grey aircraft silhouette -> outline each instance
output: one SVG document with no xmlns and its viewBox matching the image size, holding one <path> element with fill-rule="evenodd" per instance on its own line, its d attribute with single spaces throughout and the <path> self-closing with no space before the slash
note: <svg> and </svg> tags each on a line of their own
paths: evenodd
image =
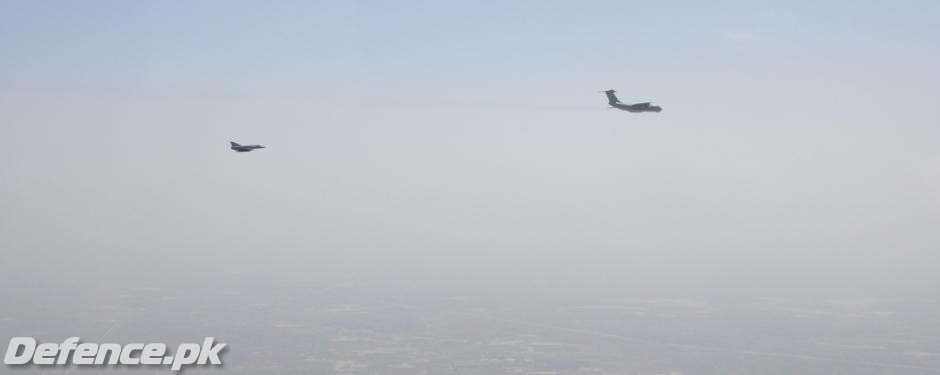
<svg viewBox="0 0 940 375">
<path fill-rule="evenodd" d="M 613 108 L 635 113 L 638 112 L 662 112 L 662 107 L 653 105 L 649 102 L 632 104 L 622 104 L 615 94 L 615 90 L 601 91 L 606 94 L 608 99 L 608 104 Z"/>
<path fill-rule="evenodd" d="M 231 146 L 231 149 L 237 152 L 249 152 L 253 150 L 258 149 L 265 148 L 265 146 L 259 145 L 241 145 L 235 142 L 230 142 Z"/>
</svg>

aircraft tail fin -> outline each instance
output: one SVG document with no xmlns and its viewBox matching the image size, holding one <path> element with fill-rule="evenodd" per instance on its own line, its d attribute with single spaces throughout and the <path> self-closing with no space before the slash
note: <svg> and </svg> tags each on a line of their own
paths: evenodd
<svg viewBox="0 0 940 375">
<path fill-rule="evenodd" d="M 619 99 L 617 98 L 615 94 L 616 90 L 606 90 L 608 91 L 604 91 L 608 99 L 609 104 L 612 105 L 618 103 L 620 103 Z"/>
<path fill-rule="evenodd" d="M 237 147 L 241 146 L 241 145 L 235 142 L 232 142 L 230 141 L 231 146 L 233 147 Z"/>
</svg>

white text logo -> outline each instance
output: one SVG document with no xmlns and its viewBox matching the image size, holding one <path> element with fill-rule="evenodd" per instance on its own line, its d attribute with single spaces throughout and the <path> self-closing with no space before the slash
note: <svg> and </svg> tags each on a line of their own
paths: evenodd
<svg viewBox="0 0 940 375">
<path fill-rule="evenodd" d="M 221 365 L 219 354 L 227 345 L 223 343 L 213 343 L 214 337 L 207 337 L 201 345 L 192 343 L 180 344 L 174 355 L 168 356 L 167 345 L 160 343 L 134 343 L 123 345 L 108 343 L 104 344 L 88 343 L 80 343 L 79 337 L 71 337 L 60 343 L 37 343 L 36 339 L 29 337 L 16 337 L 11 339 L 3 362 L 8 365 L 26 365 L 31 363 L 38 365 L 113 365 L 117 364 L 128 365 L 165 365 L 175 372 L 188 365 Z"/>
</svg>

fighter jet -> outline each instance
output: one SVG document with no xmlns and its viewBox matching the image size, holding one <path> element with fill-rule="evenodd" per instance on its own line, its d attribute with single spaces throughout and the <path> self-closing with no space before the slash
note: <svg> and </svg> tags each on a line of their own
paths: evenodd
<svg viewBox="0 0 940 375">
<path fill-rule="evenodd" d="M 265 146 L 259 145 L 241 145 L 235 142 L 230 142 L 231 146 L 231 149 L 237 152 L 249 152 L 254 150 L 257 149 L 265 148 Z"/>
<path fill-rule="evenodd" d="M 607 90 L 605 91 L 600 91 L 606 94 L 611 108 L 614 108 L 630 112 L 661 112 L 663 108 L 653 105 L 649 102 L 633 104 L 622 104 L 615 94 L 616 90 Z"/>
</svg>

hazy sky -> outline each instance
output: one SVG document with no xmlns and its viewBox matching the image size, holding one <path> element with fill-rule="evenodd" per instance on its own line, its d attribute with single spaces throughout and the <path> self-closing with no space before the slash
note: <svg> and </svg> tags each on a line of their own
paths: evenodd
<svg viewBox="0 0 940 375">
<path fill-rule="evenodd" d="M 525 284 L 531 280 L 641 290 L 668 283 L 667 293 L 683 295 L 734 289 L 744 293 L 935 294 L 940 248 L 940 31 L 940 2 L 932 1 L 469 1 L 87 2 L 0 1 L 0 272 L 43 293 L 66 281 L 100 283 L 119 277 L 144 285 L 167 279 L 228 280 L 364 278 L 441 285 L 475 279 Z M 607 109 L 601 90 L 613 88 L 624 101 L 652 101 L 665 109 L 660 114 L 631 114 Z M 265 144 L 269 148 L 243 155 L 228 151 L 228 141 Z"/>
</svg>

